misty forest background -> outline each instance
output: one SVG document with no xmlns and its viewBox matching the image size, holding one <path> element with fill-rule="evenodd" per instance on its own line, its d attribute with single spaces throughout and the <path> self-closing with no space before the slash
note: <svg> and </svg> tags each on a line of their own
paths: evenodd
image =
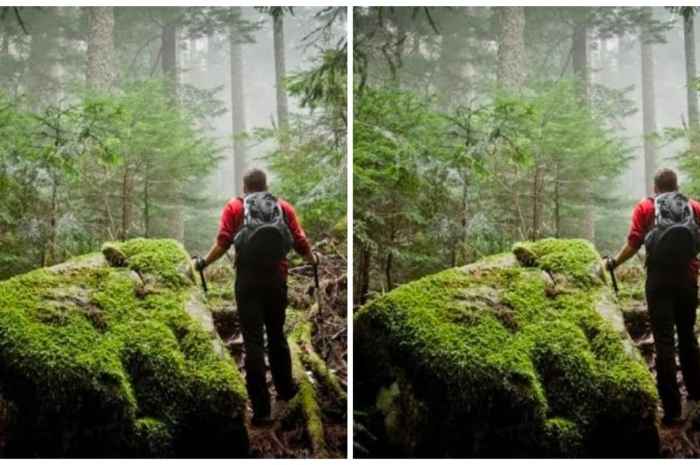
<svg viewBox="0 0 700 465">
<path fill-rule="evenodd" d="M 697 41 L 694 32 L 695 8 L 481 7 L 453 8 L 355 8 L 354 19 L 354 121 L 355 303 L 364 303 L 368 297 L 437 270 L 473 262 L 483 256 L 508 250 L 514 241 L 550 237 L 580 237 L 592 240 L 602 253 L 614 252 L 624 243 L 633 204 L 650 193 L 655 168 L 666 165 L 680 170 L 682 191 L 700 197 L 700 159 L 696 71 Z"/>
<path fill-rule="evenodd" d="M 0 279 L 98 249 L 104 241 L 137 237 L 170 237 L 184 242 L 189 251 L 204 253 L 213 242 L 221 209 L 230 197 L 241 194 L 240 177 L 247 166 L 268 168 L 273 192 L 292 201 L 313 241 L 329 235 L 343 240 L 345 228 L 346 8 L 236 8 L 1 7 L 0 14 Z"/>
</svg>

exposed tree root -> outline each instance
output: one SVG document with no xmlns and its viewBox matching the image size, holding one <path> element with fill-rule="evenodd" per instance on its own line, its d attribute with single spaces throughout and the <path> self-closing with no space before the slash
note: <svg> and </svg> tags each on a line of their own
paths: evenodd
<svg viewBox="0 0 700 465">
<path fill-rule="evenodd" d="M 328 389 L 333 399 L 340 404 L 344 404 L 346 400 L 346 394 L 345 390 L 341 385 L 337 377 L 328 367 L 314 349 L 312 342 L 311 329 L 311 322 L 303 322 L 298 324 L 295 333 L 300 350 L 299 355 L 304 364 L 310 368 L 316 378 L 324 387 Z"/>
<path fill-rule="evenodd" d="M 290 406 L 289 415 L 298 414 L 303 419 L 305 431 L 309 441 L 312 450 L 312 454 L 316 457 L 328 457 L 321 409 L 317 397 L 317 391 L 308 374 L 302 361 L 302 350 L 299 343 L 300 338 L 298 333 L 302 331 L 294 331 L 289 338 L 290 351 L 292 359 L 293 375 L 299 387 L 299 391 L 295 397 L 290 401 Z"/>
</svg>

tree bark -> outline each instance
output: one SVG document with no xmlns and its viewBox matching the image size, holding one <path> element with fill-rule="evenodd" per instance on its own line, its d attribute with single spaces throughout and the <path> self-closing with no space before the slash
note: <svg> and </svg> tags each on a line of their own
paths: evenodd
<svg viewBox="0 0 700 465">
<path fill-rule="evenodd" d="M 177 68 L 177 29 L 176 25 L 172 23 L 168 23 L 162 28 L 161 35 L 161 67 L 164 78 L 167 81 L 171 97 L 175 100 L 177 95 L 177 83 L 178 79 Z"/>
<path fill-rule="evenodd" d="M 144 237 L 149 238 L 151 233 L 150 205 L 150 191 L 149 193 L 150 185 L 150 165 L 148 161 L 144 165 L 144 186 L 143 197 Z"/>
<path fill-rule="evenodd" d="M 222 92 L 225 91 L 225 75 L 224 66 L 221 62 L 219 53 L 221 48 L 218 42 L 218 36 L 214 34 L 209 34 L 207 38 L 206 77 L 206 83 L 209 88 L 213 88 L 222 87 Z M 220 163 L 212 175 L 214 179 L 216 189 L 220 192 L 224 193 L 228 196 L 237 191 L 231 188 L 231 175 Z M 218 139 L 228 134 L 228 124 L 224 127 L 220 118 L 216 118 L 213 122 L 214 128 L 214 136 Z M 221 164 L 228 164 L 229 160 L 224 160 Z M 231 167 L 234 160 L 230 160 Z"/>
<path fill-rule="evenodd" d="M 235 25 L 230 25 L 229 30 L 230 57 L 231 98 L 232 132 L 234 138 L 233 145 L 233 157 L 234 189 L 235 195 L 242 195 L 242 178 L 246 168 L 246 161 L 247 159 L 245 142 L 238 139 L 246 130 L 245 105 L 243 83 L 243 74 L 242 70 L 243 66 L 241 41 Z"/>
<path fill-rule="evenodd" d="M 585 21 L 580 21 L 574 26 L 573 37 L 573 69 L 577 84 L 578 92 L 581 104 L 588 108 L 590 107 L 590 74 L 588 44 L 588 31 Z M 584 180 L 584 209 L 582 223 L 582 237 L 590 241 L 594 241 L 595 237 L 595 213 L 594 206 L 591 201 L 593 188 L 590 180 Z"/>
<path fill-rule="evenodd" d="M 445 112 L 449 110 L 451 100 L 453 83 L 452 79 L 455 73 L 452 68 L 457 65 L 452 58 L 450 53 L 455 45 L 453 35 L 444 30 L 441 38 L 440 57 L 438 66 L 440 71 L 436 78 L 437 85 L 438 105 L 441 110 Z"/>
<path fill-rule="evenodd" d="M 647 197 L 653 195 L 653 179 L 656 168 L 656 144 L 651 138 L 656 132 L 655 96 L 654 81 L 654 68 L 653 45 L 649 43 L 650 37 L 646 31 L 642 30 L 641 37 L 641 71 L 642 93 L 643 126 L 644 148 L 644 163 L 645 189 Z"/>
<path fill-rule="evenodd" d="M 278 126 L 283 131 L 287 131 L 288 127 L 288 105 L 286 88 L 284 81 L 286 73 L 284 35 L 284 26 L 283 13 L 273 14 L 273 40 L 276 78 L 276 90 L 277 108 Z"/>
<path fill-rule="evenodd" d="M 362 244 L 360 247 L 359 274 L 359 284 L 358 288 L 359 292 L 359 298 L 358 300 L 361 306 L 366 303 L 369 292 L 370 282 L 371 256 L 371 252 L 370 248 Z"/>
<path fill-rule="evenodd" d="M 555 233 L 556 238 L 561 238 L 561 224 L 560 201 L 560 164 L 558 160 L 555 164 L 554 195 L 554 211 Z"/>
<path fill-rule="evenodd" d="M 386 261 L 385 272 L 387 291 L 390 291 L 393 287 L 392 275 L 393 253 L 390 251 L 387 255 Z"/>
<path fill-rule="evenodd" d="M 53 265 L 57 262 L 56 257 L 56 245 L 58 208 L 57 204 L 58 188 L 58 184 L 57 175 L 53 174 L 52 176 L 51 195 L 51 205 L 49 219 L 49 236 L 46 245 L 42 266 L 45 267 Z"/>
<path fill-rule="evenodd" d="M 694 14 L 684 15 L 684 41 L 686 68 L 687 98 L 688 116 L 689 128 L 697 128 L 698 124 L 698 106 L 697 93 L 694 81 L 696 77 L 695 40 L 694 27 Z"/>
<path fill-rule="evenodd" d="M 122 222 L 120 230 L 120 240 L 124 241 L 128 238 L 128 234 L 132 220 L 131 186 L 132 182 L 131 175 L 128 163 L 126 163 L 123 170 L 121 190 L 122 216 Z"/>
<path fill-rule="evenodd" d="M 88 23 L 87 73 L 86 74 L 87 85 L 93 89 L 105 91 L 111 88 L 115 78 L 113 33 L 114 25 L 114 20 L 113 7 L 86 7 Z"/>
<path fill-rule="evenodd" d="M 52 100 L 51 83 L 51 73 L 52 65 L 49 57 L 51 56 L 53 43 L 46 30 L 34 29 L 31 32 L 28 63 L 28 72 L 21 86 L 31 98 L 31 106 L 33 111 L 39 111 L 41 104 L 46 102 Z M 54 10 L 47 8 L 44 14 L 51 15 Z"/>
<path fill-rule="evenodd" d="M 538 239 L 541 219 L 540 184 L 541 184 L 540 179 L 542 177 L 543 167 L 537 162 L 534 173 L 532 191 L 533 189 L 533 206 L 532 217 L 531 240 L 534 241 Z"/>
<path fill-rule="evenodd" d="M 526 72 L 524 38 L 525 16 L 523 7 L 498 7 L 496 10 L 500 31 L 500 40 L 498 48 L 498 61 L 497 76 L 499 85 L 503 88 L 514 89 L 521 89 L 526 80 Z"/>
<path fill-rule="evenodd" d="M 177 58 L 177 26 L 171 18 L 162 29 L 161 41 L 161 62 L 162 72 L 168 86 L 169 94 L 174 106 L 177 104 L 178 73 Z M 184 223 L 184 198 L 181 185 L 179 181 L 175 179 L 170 179 L 162 185 L 164 190 L 167 194 L 170 205 L 166 212 L 167 218 L 167 229 L 166 236 L 171 237 L 181 242 L 184 241 L 185 224 Z"/>
<path fill-rule="evenodd" d="M 575 25 L 573 36 L 573 69 L 575 77 L 577 81 L 579 97 L 582 103 L 588 107 L 590 103 L 590 97 L 589 93 L 590 83 L 590 72 L 588 60 L 588 46 L 587 27 L 585 23 L 581 22 Z"/>
</svg>

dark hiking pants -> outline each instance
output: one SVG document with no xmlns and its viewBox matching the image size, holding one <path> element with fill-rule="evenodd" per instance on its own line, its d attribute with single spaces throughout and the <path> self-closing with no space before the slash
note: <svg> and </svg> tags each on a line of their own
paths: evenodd
<svg viewBox="0 0 700 465">
<path fill-rule="evenodd" d="M 700 400 L 700 353 L 694 331 L 696 316 L 696 309 L 698 302 L 697 287 L 652 287 L 647 281 L 646 296 L 654 339 L 656 355 L 657 385 L 666 417 L 681 415 L 681 398 L 677 378 L 677 369 L 674 331 L 678 333 L 678 352 L 681 368 L 689 399 Z"/>
<path fill-rule="evenodd" d="M 278 397 L 289 398 L 294 389 L 292 376 L 290 351 L 284 333 L 285 313 L 287 302 L 287 284 L 269 287 L 243 286 L 237 279 L 235 292 L 245 350 L 245 365 L 247 390 L 252 403 L 255 416 L 263 417 L 270 414 L 270 394 L 267 387 L 264 340 L 266 334 L 269 361 L 273 380 Z"/>
</svg>

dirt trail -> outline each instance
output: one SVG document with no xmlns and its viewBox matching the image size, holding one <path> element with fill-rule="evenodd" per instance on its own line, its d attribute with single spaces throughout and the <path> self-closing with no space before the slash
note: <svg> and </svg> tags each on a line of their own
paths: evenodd
<svg viewBox="0 0 700 465">
<path fill-rule="evenodd" d="M 615 273 L 620 283 L 620 290 L 619 301 L 621 305 L 627 329 L 635 344 L 644 358 L 651 372 L 656 376 L 654 339 L 644 296 L 644 269 L 638 265 L 625 267 Z M 687 422 L 681 425 L 670 427 L 660 424 L 659 428 L 661 447 L 660 455 L 665 458 L 700 458 L 700 426 L 697 421 L 694 425 Z M 682 375 L 679 368 L 677 376 L 683 400 L 684 412 L 687 394 Z M 658 417 L 663 416 L 663 409 L 659 403 L 658 410 Z M 696 336 L 700 333 L 696 325 Z M 678 366 L 681 362 L 676 357 Z"/>
<path fill-rule="evenodd" d="M 253 412 L 249 405 L 248 426 L 252 456 L 263 458 L 299 458 L 318 457 L 341 458 L 346 456 L 347 424 L 347 409 L 346 405 L 347 380 L 346 267 L 345 258 L 337 252 L 342 248 L 332 242 L 324 242 L 316 246 L 320 249 L 321 263 L 319 270 L 321 312 L 316 304 L 313 268 L 299 264 L 291 263 L 288 287 L 289 302 L 286 327 L 294 361 L 300 369 L 295 370 L 294 376 L 298 383 L 306 385 L 313 401 L 311 405 L 300 399 L 305 394 L 299 394 L 288 403 L 275 401 L 276 395 L 269 370 L 267 379 L 273 402 L 274 424 L 267 427 L 254 427 L 249 422 Z M 214 315 L 216 327 L 226 346 L 244 375 L 244 347 L 233 294 L 233 275 L 229 264 L 223 263 L 206 271 L 209 285 L 208 305 Z M 319 434 L 314 425 L 315 412 L 319 412 L 323 431 Z M 306 340 L 304 329 L 310 327 L 308 336 Z"/>
</svg>

